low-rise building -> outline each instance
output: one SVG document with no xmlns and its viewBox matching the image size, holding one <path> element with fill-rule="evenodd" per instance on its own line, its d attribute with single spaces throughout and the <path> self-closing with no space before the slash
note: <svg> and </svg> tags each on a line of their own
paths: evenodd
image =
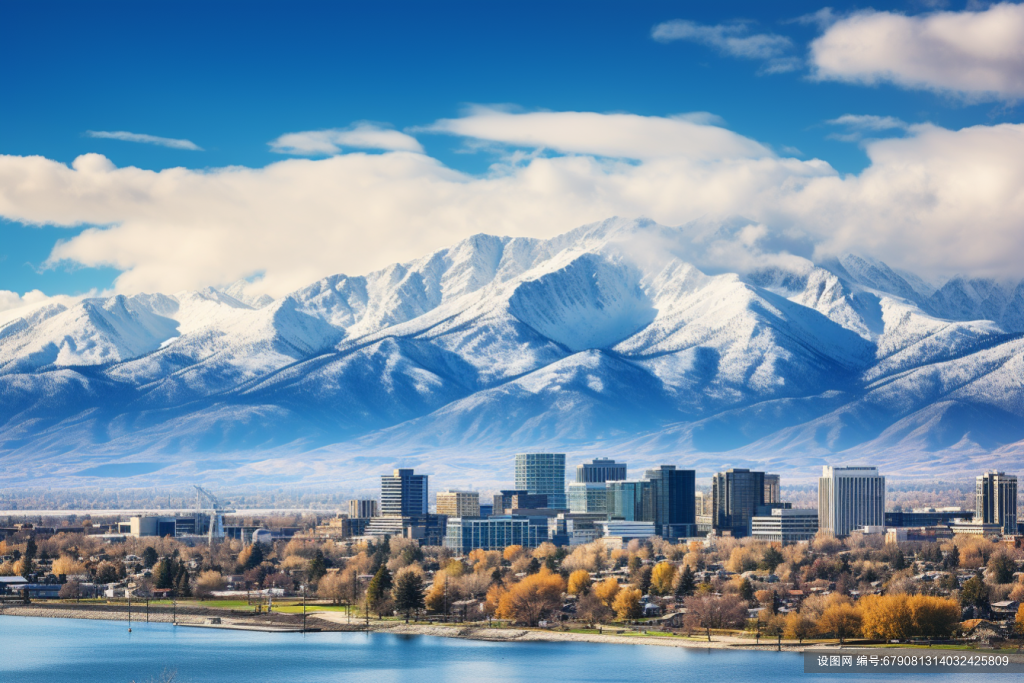
<svg viewBox="0 0 1024 683">
<path fill-rule="evenodd" d="M 525 516 L 511 515 L 498 515 L 487 518 L 450 518 L 448 522 L 443 544 L 447 548 L 463 554 L 467 553 L 475 549 L 492 550 L 501 550 L 510 545 L 521 545 L 525 547 L 535 547 L 547 540 L 546 527 L 538 524 L 531 524 L 531 520 Z"/>
<path fill-rule="evenodd" d="M 756 516 L 752 518 L 751 525 L 753 537 L 759 540 L 789 544 L 813 539 L 818 530 L 818 511 L 814 509 L 780 508 L 771 509 L 769 515 Z"/>
<path fill-rule="evenodd" d="M 960 534 L 982 536 L 998 536 L 1002 534 L 1003 530 L 1003 525 L 996 523 L 986 523 L 978 521 L 968 521 L 958 520 L 952 524 L 950 528 L 954 534 Z"/>
<path fill-rule="evenodd" d="M 941 525 L 929 527 L 893 528 L 886 530 L 886 543 L 890 544 L 906 542 L 933 542 L 943 540 L 951 539 L 955 533 L 947 526 Z"/>
</svg>

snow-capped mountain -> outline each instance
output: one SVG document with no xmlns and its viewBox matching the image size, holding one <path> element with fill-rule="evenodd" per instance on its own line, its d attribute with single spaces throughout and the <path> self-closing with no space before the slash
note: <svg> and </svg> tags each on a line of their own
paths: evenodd
<svg viewBox="0 0 1024 683">
<path fill-rule="evenodd" d="M 998 465 L 1011 469 L 1024 458 L 1024 284 L 959 278 L 937 285 L 853 254 L 816 264 L 792 256 L 734 274 L 705 266 L 707 234 L 723 235 L 745 227 L 741 220 L 670 228 L 644 220 L 612 219 L 545 240 L 478 235 L 426 257 L 361 276 L 333 275 L 276 300 L 251 294 L 244 281 L 223 289 L 86 299 L 72 306 L 50 306 L 0 327 L 0 473 L 8 483 L 48 481 L 95 483 L 94 475 L 131 476 L 134 482 L 206 479 L 359 483 L 398 463 L 425 468 L 444 482 L 495 485 L 511 479 L 510 454 L 525 448 L 562 449 L 574 459 L 612 454 L 635 467 L 669 461 L 707 473 L 729 466 L 764 466 L 807 479 L 825 462 L 871 462 L 901 476 L 933 477 Z"/>
</svg>

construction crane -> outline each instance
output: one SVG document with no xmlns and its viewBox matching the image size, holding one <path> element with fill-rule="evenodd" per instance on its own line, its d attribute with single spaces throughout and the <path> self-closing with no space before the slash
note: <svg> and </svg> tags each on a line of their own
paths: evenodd
<svg viewBox="0 0 1024 683">
<path fill-rule="evenodd" d="M 214 535 L 218 538 L 223 538 L 224 534 L 223 523 L 223 515 L 227 513 L 233 513 L 235 510 L 222 507 L 214 495 L 200 486 L 193 485 L 196 491 L 196 511 L 201 513 L 203 509 L 202 500 L 204 496 L 209 501 L 210 519 L 209 523 L 208 540 L 209 545 L 212 546 Z"/>
</svg>

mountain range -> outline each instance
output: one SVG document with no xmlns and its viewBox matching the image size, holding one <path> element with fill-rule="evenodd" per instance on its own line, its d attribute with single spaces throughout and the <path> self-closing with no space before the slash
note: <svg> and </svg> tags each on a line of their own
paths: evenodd
<svg viewBox="0 0 1024 683">
<path fill-rule="evenodd" d="M 43 306 L 0 327 L 0 476 L 9 486 L 245 482 L 372 486 L 375 476 L 399 465 L 431 472 L 434 485 L 509 485 L 513 453 L 524 450 L 565 451 L 571 463 L 599 455 L 627 461 L 633 476 L 645 465 L 669 462 L 698 469 L 699 477 L 730 466 L 766 468 L 797 480 L 812 480 L 824 464 L 876 464 L 886 473 L 910 480 L 965 476 L 996 467 L 1013 471 L 1024 461 L 1024 282 L 958 277 L 937 284 L 851 253 L 818 262 L 796 257 L 766 259 L 733 272 L 711 265 L 709 238 L 736 239 L 750 222 L 737 219 L 672 227 L 618 217 L 546 240 L 477 235 L 417 260 L 361 276 L 333 275 L 282 297 L 256 296 L 250 283 L 171 294 L 120 295 Z"/>
</svg>

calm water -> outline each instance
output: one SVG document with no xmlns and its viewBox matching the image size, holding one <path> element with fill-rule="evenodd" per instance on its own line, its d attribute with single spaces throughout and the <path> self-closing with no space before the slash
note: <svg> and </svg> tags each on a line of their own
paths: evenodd
<svg viewBox="0 0 1024 683">
<path fill-rule="evenodd" d="M 175 683 L 311 683 L 315 682 L 384 683 L 524 682 L 697 681 L 704 683 L 754 681 L 764 683 L 802 678 L 836 678 L 802 674 L 802 658 L 799 654 L 740 651 L 705 651 L 679 648 L 581 643 L 490 643 L 431 637 L 356 633 L 280 634 L 176 627 L 166 624 L 134 624 L 130 636 L 123 622 L 11 617 L 0 617 L 0 681 L 23 683 L 131 683 L 149 683 L 170 669 L 176 671 Z M 900 681 L 966 681 L 967 675 L 898 676 Z M 894 678 L 890 676 L 857 676 L 841 675 L 843 683 Z"/>
</svg>

